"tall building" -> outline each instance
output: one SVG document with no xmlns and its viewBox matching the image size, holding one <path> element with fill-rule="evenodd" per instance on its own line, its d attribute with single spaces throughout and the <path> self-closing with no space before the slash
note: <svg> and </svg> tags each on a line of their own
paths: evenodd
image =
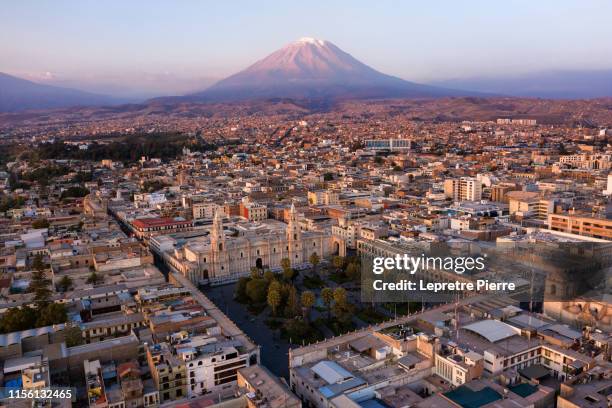
<svg viewBox="0 0 612 408">
<path fill-rule="evenodd" d="M 451 198 L 455 201 L 478 201 L 482 199 L 482 187 L 481 183 L 477 178 L 469 177 L 462 177 L 457 179 L 447 179 L 444 183 L 444 192 L 446 197 Z"/>
</svg>

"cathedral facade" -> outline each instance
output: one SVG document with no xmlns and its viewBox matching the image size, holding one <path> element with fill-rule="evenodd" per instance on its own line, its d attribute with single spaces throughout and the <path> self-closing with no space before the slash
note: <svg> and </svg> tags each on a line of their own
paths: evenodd
<svg viewBox="0 0 612 408">
<path fill-rule="evenodd" d="M 287 257 L 293 267 L 306 264 L 314 252 L 321 259 L 332 254 L 331 234 L 327 232 L 309 231 L 301 231 L 298 221 L 298 214 L 292 204 L 289 221 L 284 232 L 276 230 L 248 233 L 234 237 L 227 237 L 224 231 L 222 218 L 219 212 L 215 214 L 212 227 L 207 241 L 192 245 L 187 245 L 165 259 L 174 268 L 194 282 L 219 282 L 235 280 L 242 276 L 248 275 L 253 267 L 263 269 L 280 270 L 282 260 Z"/>
</svg>

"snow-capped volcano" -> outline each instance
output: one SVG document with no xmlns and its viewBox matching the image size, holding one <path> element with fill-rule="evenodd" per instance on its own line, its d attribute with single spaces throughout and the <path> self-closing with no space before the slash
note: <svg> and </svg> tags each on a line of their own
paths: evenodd
<svg viewBox="0 0 612 408">
<path fill-rule="evenodd" d="M 362 63 L 329 41 L 304 37 L 285 46 L 240 72 L 220 81 L 205 91 L 186 96 L 194 100 L 238 100 L 279 97 L 294 98 L 381 98 L 404 97 L 432 97 L 466 95 L 470 93 L 422 85 L 384 74 Z"/>
</svg>

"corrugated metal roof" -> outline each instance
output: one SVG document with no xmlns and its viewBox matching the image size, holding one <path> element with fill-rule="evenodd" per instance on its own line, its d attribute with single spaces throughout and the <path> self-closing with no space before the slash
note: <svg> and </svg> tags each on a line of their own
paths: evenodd
<svg viewBox="0 0 612 408">
<path fill-rule="evenodd" d="M 318 363 L 311 368 L 312 371 L 324 380 L 329 384 L 335 384 L 342 381 L 345 381 L 354 377 L 351 373 L 333 361 L 326 360 Z"/>
<path fill-rule="evenodd" d="M 503 322 L 495 320 L 483 320 L 465 326 L 462 328 L 473 332 L 485 338 L 492 343 L 520 334 L 520 330 Z"/>
</svg>

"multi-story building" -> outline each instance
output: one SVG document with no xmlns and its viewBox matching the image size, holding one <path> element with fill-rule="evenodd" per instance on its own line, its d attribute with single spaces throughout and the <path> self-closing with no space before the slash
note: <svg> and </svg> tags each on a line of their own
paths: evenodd
<svg viewBox="0 0 612 408">
<path fill-rule="evenodd" d="M 258 203 L 246 202 L 248 203 L 240 202 L 240 216 L 250 221 L 260 221 L 264 220 L 268 218 L 268 213 L 267 206 Z"/>
<path fill-rule="evenodd" d="M 564 232 L 574 234 L 609 240 L 612 239 L 612 220 L 587 216 L 583 216 L 575 214 L 548 214 L 548 226 L 551 230 Z"/>
<path fill-rule="evenodd" d="M 217 204 L 210 202 L 197 202 L 192 205 L 192 216 L 194 220 L 203 219 L 209 219 L 213 218 L 214 214 L 217 209 Z"/>
<path fill-rule="evenodd" d="M 435 373 L 455 386 L 459 386 L 468 382 L 481 376 L 483 372 L 483 356 L 472 351 L 466 352 L 455 346 L 446 346 L 441 348 L 440 352 L 435 355 Z"/>
<path fill-rule="evenodd" d="M 508 201 L 507 195 L 509 192 L 518 190 L 515 184 L 511 183 L 503 184 L 504 183 L 491 186 L 491 195 L 490 199 L 494 202 L 502 202 L 507 203 Z"/>
<path fill-rule="evenodd" d="M 339 193 L 335 191 L 329 190 L 317 190 L 313 191 L 308 191 L 308 200 L 309 204 L 314 205 L 335 205 L 339 204 Z"/>
<path fill-rule="evenodd" d="M 140 194 L 134 194 L 134 204 L 136 208 L 150 208 L 166 203 L 167 199 L 164 193 L 144 193 Z"/>
<path fill-rule="evenodd" d="M 542 198 L 540 194 L 536 192 L 520 191 L 512 191 L 507 193 L 507 196 L 509 204 L 509 211 L 510 215 L 520 218 L 535 218 L 541 220 L 548 220 L 548 215 L 554 213 L 555 200 Z"/>
<path fill-rule="evenodd" d="M 282 382 L 263 366 L 259 365 L 253 365 L 238 370 L 238 386 L 241 392 L 245 392 L 248 400 L 248 408 L 261 408 L 265 407 L 276 408 L 302 408 L 302 403 Z"/>
<path fill-rule="evenodd" d="M 408 139 L 375 139 L 371 140 L 366 140 L 365 145 L 366 149 L 375 150 L 387 150 L 391 151 L 404 150 L 410 150 L 412 147 L 412 140 Z"/>
<path fill-rule="evenodd" d="M 172 353 L 170 345 L 165 342 L 149 345 L 145 347 L 147 360 L 150 372 L 156 387 L 159 392 L 160 402 L 164 403 L 168 401 L 184 398 L 187 394 L 187 378 L 185 362 Z"/>
<path fill-rule="evenodd" d="M 191 397 L 223 389 L 226 385 L 236 382 L 238 369 L 249 366 L 249 354 L 240 351 L 244 349 L 239 342 L 232 340 L 221 340 L 217 337 L 209 335 L 201 335 L 189 337 L 188 342 L 184 344 L 185 334 L 175 338 L 174 350 L 178 358 L 184 363 L 187 379 L 187 395 Z"/>
<path fill-rule="evenodd" d="M 444 183 L 444 188 L 445 196 L 454 200 L 455 201 L 478 201 L 482 199 L 482 187 L 481 183 L 477 178 L 469 177 L 462 177 L 457 179 L 447 179 Z"/>
</svg>

